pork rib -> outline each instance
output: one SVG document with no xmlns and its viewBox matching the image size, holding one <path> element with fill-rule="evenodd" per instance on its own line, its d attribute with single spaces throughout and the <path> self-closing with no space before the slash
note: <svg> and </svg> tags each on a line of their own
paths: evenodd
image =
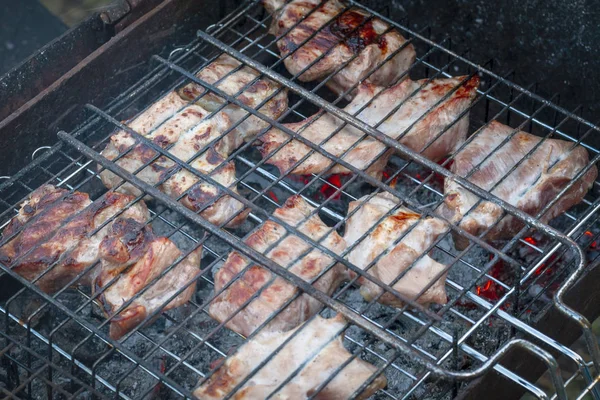
<svg viewBox="0 0 600 400">
<path fill-rule="evenodd" d="M 222 54 L 213 62 L 198 72 L 197 77 L 209 84 L 213 84 L 219 89 L 231 96 L 235 96 L 240 90 L 243 92 L 235 97 L 245 105 L 258 111 L 269 118 L 276 119 L 288 108 L 287 88 L 275 93 L 281 87 L 270 79 L 261 78 L 258 72 L 247 66 L 241 68 L 241 63 L 227 54 Z M 184 99 L 191 101 L 204 94 L 196 103 L 206 110 L 214 111 L 223 104 L 226 100 L 211 92 L 206 93 L 203 87 L 195 83 L 190 83 L 179 90 L 180 96 Z M 259 117 L 251 115 L 237 126 L 230 136 L 233 143 L 233 148 L 239 147 L 243 142 L 252 140 L 259 133 L 270 125 Z M 233 104 L 228 104 L 223 110 L 234 124 L 250 113 Z M 274 96 L 259 108 L 260 104 L 270 96 Z"/>
<path fill-rule="evenodd" d="M 173 242 L 167 238 L 159 237 L 148 241 L 143 253 L 131 266 L 119 275 L 114 282 L 108 282 L 103 279 L 115 277 L 110 274 L 103 275 L 96 279 L 93 286 L 94 293 L 100 292 L 99 299 L 107 316 L 111 319 L 109 334 L 111 338 L 118 339 L 139 325 L 149 315 L 159 309 L 163 312 L 187 303 L 195 291 L 196 284 L 195 279 L 199 271 L 202 247 L 200 247 L 192 252 L 156 282 L 149 284 L 181 257 L 181 252 Z M 124 310 L 118 311 L 124 304 L 134 299 Z M 181 288 L 186 288 L 174 298 L 169 301 Z"/>
<path fill-rule="evenodd" d="M 555 139 L 544 139 L 512 128 L 492 120 L 487 126 L 475 134 L 472 140 L 457 154 L 451 167 L 451 171 L 477 185 L 525 212 L 531 215 L 536 215 L 559 194 L 589 162 L 588 152 L 583 148 L 571 142 Z M 499 222 L 484 238 L 489 241 L 510 238 L 523 227 L 523 223 L 511 215 L 505 215 L 500 206 L 488 201 L 484 201 L 471 210 L 480 198 L 450 179 L 446 179 L 444 187 L 445 199 L 438 212 L 471 234 L 478 235 Z M 581 201 L 593 184 L 597 176 L 597 167 L 593 166 L 539 219 L 543 222 L 547 222 Z M 455 244 L 459 249 L 464 249 L 469 242 L 463 237 L 454 236 Z M 528 153 L 542 141 L 542 142 L 529 156 Z"/>
<path fill-rule="evenodd" d="M 47 269 L 49 271 L 40 279 L 35 282 L 44 292 L 53 293 L 62 288 L 85 269 L 99 261 L 99 245 L 114 221 L 111 222 L 92 235 L 91 233 L 125 208 L 129 206 L 119 217 L 131 218 L 144 223 L 148 218 L 148 211 L 143 202 L 131 204 L 135 197 L 113 192 L 109 192 L 91 204 L 86 193 L 75 192 L 66 196 L 66 201 L 59 201 L 49 204 L 46 210 L 35 219 L 26 224 L 22 232 L 1 250 L 4 261 L 11 265 L 12 269 L 31 282 Z M 36 191 L 24 207 L 29 207 L 39 192 Z M 77 282 L 81 285 L 88 284 L 88 274 Z M 47 233 L 49 226 L 53 227 L 51 235 Z M 36 236 L 35 232 L 45 232 Z"/>
<path fill-rule="evenodd" d="M 339 95 L 362 81 L 385 87 L 395 83 L 402 78 L 415 59 L 415 51 L 413 45 L 407 42 L 405 38 L 383 21 L 355 7 L 345 10 L 346 6 L 338 0 L 330 0 L 323 2 L 319 0 L 263 0 L 263 4 L 272 17 L 270 32 L 274 35 L 283 37 L 276 42 L 288 72 L 294 75 L 301 73 L 299 80 L 306 82 L 323 79 L 336 71 L 340 66 L 349 61 L 348 65 L 331 77 L 325 84 Z M 385 61 L 393 53 L 400 50 L 396 55 Z"/>
<path fill-rule="evenodd" d="M 253 373 L 249 380 L 231 397 L 235 399 L 263 399 L 272 394 L 274 399 L 291 399 L 298 400 L 307 399 L 314 395 L 317 389 L 343 365 L 352 356 L 343 346 L 342 335 L 348 323 L 339 315 L 334 318 L 324 319 L 318 316 L 301 326 L 286 333 L 263 331 L 240 347 L 235 354 L 229 356 L 223 365 L 202 385 L 194 391 L 194 395 L 200 400 L 215 400 L 224 398 L 230 392 L 245 378 Z M 347 399 L 366 381 L 378 371 L 376 367 L 356 357 L 342 368 L 314 398 L 321 399 Z M 365 399 L 386 386 L 387 381 L 384 375 L 378 375 L 357 398 Z M 294 333 L 298 333 L 278 351 L 273 353 Z M 270 356 L 273 356 L 264 366 L 257 371 L 255 369 Z M 281 383 L 298 371 L 282 388 L 278 389 Z"/>
<path fill-rule="evenodd" d="M 206 117 L 224 103 L 224 99 L 206 91 L 199 85 L 191 83 L 177 91 L 171 92 L 154 104 L 128 124 L 130 128 L 176 156 L 237 193 L 234 162 L 225 163 L 225 159 L 246 140 L 253 139 L 257 133 L 269 125 L 258 117 L 251 116 L 234 129 L 232 125 L 249 113 L 235 105 L 230 104 L 210 118 Z M 248 214 L 241 203 L 206 182 L 199 182 L 199 178 L 184 169 L 180 170 L 174 162 L 165 157 L 161 157 L 137 173 L 137 177 L 150 184 L 155 185 L 165 179 L 168 174 L 175 174 L 160 188 L 171 196 L 178 197 L 189 188 L 190 192 L 181 202 L 196 212 L 210 203 L 214 202 L 200 214 L 215 225 L 223 225 L 228 218 L 233 217 L 227 226 L 232 228 L 241 224 Z M 226 55 L 222 55 L 198 73 L 198 77 L 232 95 L 243 89 L 242 93 L 237 98 L 247 106 L 255 108 L 265 99 L 275 93 L 279 86 L 267 79 L 259 79 L 258 73 L 248 67 L 238 69 L 240 62 Z M 101 154 L 111 161 L 122 155 L 116 163 L 129 172 L 135 172 L 156 158 L 157 152 L 145 144 L 136 144 L 135 138 L 127 132 L 119 131 L 112 136 Z M 287 108 L 287 92 L 282 90 L 257 110 L 271 118 L 278 118 Z M 118 188 L 121 192 L 139 195 L 140 191 L 131 184 L 123 182 L 117 175 L 105 170 L 100 173 L 103 183 L 109 188 Z M 217 138 L 230 130 L 222 139 Z M 188 103 L 196 98 L 196 104 Z M 196 154 L 200 154 L 196 159 L 192 158 Z"/>
<path fill-rule="evenodd" d="M 437 303 L 446 304 L 445 274 L 436 279 L 436 276 L 444 271 L 445 266 L 437 262 L 423 252 L 443 233 L 448 229 L 445 223 L 435 218 L 423 218 L 418 214 L 402 207 L 398 207 L 398 199 L 388 193 L 380 193 L 367 200 L 368 195 L 349 204 L 349 213 L 356 211 L 348 220 L 344 237 L 348 246 L 356 245 L 347 256 L 347 260 L 363 270 L 376 258 L 383 254 L 376 263 L 367 270 L 368 274 L 376 277 L 386 284 L 390 284 L 402 274 L 405 274 L 392 286 L 396 291 L 421 304 Z M 361 285 L 360 292 L 368 302 L 383 293 L 378 302 L 398 307 L 402 306 L 403 302 L 391 293 L 384 293 L 382 288 L 362 276 L 358 281 Z M 365 238 L 356 243 L 368 230 L 372 228 L 377 225 Z M 424 293 L 417 297 L 418 293 L 429 287 Z"/>
<path fill-rule="evenodd" d="M 204 117 L 210 113 L 195 104 L 185 108 L 157 129 L 151 133 L 152 140 L 163 148 L 172 145 L 167 152 L 185 162 L 189 162 L 194 169 L 210 176 L 217 181 L 237 193 L 235 182 L 235 167 L 233 162 L 225 162 L 226 156 L 235 148 L 230 135 L 222 139 L 216 139 L 232 126 L 229 117 L 221 112 L 208 119 Z M 140 179 L 154 185 L 164 181 L 160 186 L 161 190 L 172 197 L 177 198 L 190 188 L 190 192 L 181 200 L 183 204 L 197 212 L 207 203 L 214 203 L 201 212 L 202 216 L 215 225 L 223 225 L 228 218 L 234 216 L 227 226 L 236 227 L 245 220 L 249 210 L 244 211 L 243 204 L 228 195 L 224 194 L 213 185 L 203 181 L 191 172 L 181 168 L 169 158 L 162 156 L 137 174 Z M 129 172 L 134 172 L 152 160 L 159 154 L 145 144 L 138 144 L 128 153 L 115 162 Z M 115 159 L 135 144 L 135 139 L 127 133 L 120 132 L 112 136 L 109 143 L 102 153 L 109 160 Z M 117 187 L 122 181 L 118 176 L 108 171 L 104 171 L 100 174 L 105 186 L 112 188 Z M 140 191 L 132 185 L 126 184 L 119 187 L 119 191 L 139 195 Z M 208 146 L 214 140 L 213 148 Z M 201 153 L 198 157 L 194 158 L 196 153 Z"/>
<path fill-rule="evenodd" d="M 356 117 L 373 127 L 380 123 L 377 129 L 389 137 L 433 160 L 437 160 L 451 153 L 465 140 L 468 127 L 468 114 L 458 118 L 472 104 L 480 79 L 476 76 L 462 83 L 466 77 L 416 81 L 406 80 L 379 93 L 382 89 L 369 84 L 361 84 L 357 97 L 343 110 L 353 115 L 366 106 Z M 384 144 L 352 126 L 344 124 L 342 120 L 330 114 L 326 113 L 300 122 L 283 125 L 334 155 L 340 157 L 345 161 L 379 179 L 391 153 Z M 273 128 L 259 138 L 262 144 L 259 148 L 267 163 L 276 166 L 282 174 L 288 173 L 294 164 L 304 156 L 312 152 L 309 157 L 293 170 L 293 174 L 321 173 L 329 169 L 329 173 L 348 173 L 347 169 L 335 163 L 328 158 L 311 150 L 308 146 L 295 139 L 284 145 L 290 136 L 280 130 Z M 383 121 L 400 103 L 401 105 L 392 115 Z M 332 138 L 326 139 L 336 131 Z"/>
<path fill-rule="evenodd" d="M 225 326 L 247 337 L 272 315 L 278 313 L 265 329 L 271 331 L 284 331 L 294 328 L 319 311 L 323 307 L 321 303 L 306 294 L 302 294 L 282 310 L 283 304 L 298 292 L 298 288 L 279 277 L 274 277 L 272 273 L 258 265 L 251 264 L 250 260 L 234 251 L 215 275 L 215 291 L 219 291 L 241 271 L 242 275 L 212 301 L 208 313 L 218 321 L 222 322 L 233 316 Z M 307 252 L 311 247 L 307 242 L 289 232 L 282 226 L 272 221 L 266 221 L 245 239 L 246 244 L 257 251 L 265 253 L 271 259 L 307 281 L 314 279 L 327 267 L 335 262 L 332 258 L 315 249 L 299 259 L 301 255 Z M 300 231 L 315 241 L 322 240 L 321 244 L 338 255 L 346 248 L 343 239 L 323 223 L 316 214 L 304 221 L 314 209 L 298 196 L 293 196 L 287 200 L 284 206 L 274 211 L 274 215 Z M 348 278 L 346 270 L 341 264 L 336 264 L 312 284 L 314 288 L 331 295 L 342 281 Z M 250 297 L 261 289 L 261 293 L 240 311 L 240 308 Z M 272 284 L 267 283 L 273 278 Z"/>
</svg>

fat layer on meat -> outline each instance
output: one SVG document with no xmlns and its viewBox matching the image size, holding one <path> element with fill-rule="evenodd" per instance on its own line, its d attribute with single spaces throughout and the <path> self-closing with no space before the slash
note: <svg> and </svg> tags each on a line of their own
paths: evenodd
<svg viewBox="0 0 600 400">
<path fill-rule="evenodd" d="M 324 387 L 314 398 L 318 399 L 341 400 L 348 398 L 378 371 L 376 367 L 358 358 L 348 361 L 352 355 L 343 346 L 342 335 L 347 325 L 346 321 L 339 315 L 328 320 L 317 316 L 299 327 L 285 333 L 266 331 L 261 331 L 251 340 L 242 345 L 233 355 L 229 356 L 207 381 L 194 391 L 195 397 L 202 400 L 213 400 L 222 399 L 236 387 L 246 377 L 253 374 L 249 379 L 231 398 L 236 399 L 263 399 L 271 395 L 275 399 L 289 399 L 300 400 L 310 398 L 325 381 L 336 373 L 337 369 L 348 362 Z M 385 376 L 379 375 L 358 395 L 357 399 L 365 399 L 386 386 L 387 382 Z M 256 371 L 260 364 L 273 356 L 264 366 Z M 283 387 L 278 388 L 289 376 L 293 376 Z M 293 335 L 295 335 L 284 346 L 283 343 Z"/>
<path fill-rule="evenodd" d="M 113 218 L 126 207 L 129 207 L 120 214 L 123 218 L 132 218 L 144 223 L 148 218 L 148 211 L 143 202 L 133 203 L 134 197 L 110 191 L 94 202 L 90 202 L 87 194 L 75 192 L 63 196 L 55 202 L 45 203 L 46 207 L 38 216 L 25 224 L 22 232 L 11 241 L 8 247 L 1 250 L 3 260 L 12 266 L 13 270 L 31 282 L 45 272 L 42 277 L 35 282 L 44 292 L 51 293 L 61 289 L 86 269 L 99 261 L 99 245 L 114 221 L 110 222 L 94 233 L 93 232 L 107 221 Z M 39 193 L 37 190 L 22 208 L 29 209 Z M 89 273 L 77 281 L 78 285 L 88 285 Z M 45 232 L 36 235 L 35 232 Z M 18 248 L 16 253 L 11 251 Z M 38 202 L 38 207 L 43 202 Z M 45 186 L 44 191 L 49 190 Z"/>
<path fill-rule="evenodd" d="M 364 270 L 378 257 L 382 256 L 366 272 L 370 275 L 378 278 L 383 282 L 392 286 L 396 291 L 410 299 L 422 304 L 436 303 L 445 304 L 447 299 L 445 289 L 446 273 L 442 273 L 446 267 L 424 253 L 440 235 L 448 229 L 445 223 L 436 218 L 423 217 L 419 214 L 398 205 L 398 199 L 388 193 L 380 193 L 370 199 L 366 196 L 356 201 L 350 203 L 348 213 L 353 213 L 347 221 L 344 238 L 349 246 L 356 244 L 347 257 L 348 261 Z M 404 304 L 398 297 L 388 292 L 384 293 L 381 287 L 364 277 L 360 277 L 358 281 L 361 285 L 360 293 L 368 302 L 382 294 L 378 301 L 384 304 L 400 307 Z M 361 237 L 373 227 L 375 227 L 365 238 Z M 401 275 L 402 277 L 392 285 Z M 424 293 L 418 294 L 428 288 Z"/>
<path fill-rule="evenodd" d="M 555 139 L 544 139 L 512 128 L 492 120 L 486 127 L 476 133 L 468 144 L 455 156 L 451 171 L 475 184 L 529 214 L 535 216 L 560 193 L 589 162 L 588 153 L 584 148 L 571 142 Z M 520 220 L 509 214 L 505 215 L 500 206 L 486 200 L 478 204 L 480 198 L 451 179 L 446 179 L 444 187 L 445 199 L 438 212 L 471 234 L 479 235 L 498 222 L 484 238 L 490 241 L 510 238 L 524 226 Z M 597 178 L 597 167 L 593 166 L 539 219 L 543 222 L 548 222 L 582 200 Z M 460 250 L 468 245 L 468 241 L 463 237 L 454 236 L 455 244 Z"/>
<path fill-rule="evenodd" d="M 320 80 L 332 74 L 345 63 L 350 62 L 327 81 L 326 85 L 337 94 L 343 93 L 362 81 L 386 87 L 403 78 L 415 59 L 415 48 L 396 30 L 380 19 L 372 16 L 359 8 L 353 7 L 345 11 L 346 5 L 338 0 L 293 0 L 288 2 L 280 0 L 263 0 L 264 6 L 273 17 L 270 31 L 273 35 L 282 36 L 277 45 L 288 71 L 294 75 L 300 74 L 299 79 L 305 82 Z M 399 49 L 396 55 L 390 56 Z M 352 97 L 352 92 L 347 97 Z"/>
<path fill-rule="evenodd" d="M 358 113 L 357 118 L 372 126 L 391 138 L 430 159 L 437 160 L 451 153 L 465 141 L 468 127 L 468 113 L 461 117 L 473 101 L 480 78 L 474 77 L 463 83 L 466 77 L 416 81 L 406 80 L 385 90 L 369 84 L 361 84 L 357 97 L 343 110 L 352 115 Z M 383 143 L 352 126 L 344 124 L 342 120 L 328 113 L 324 113 L 299 122 L 283 125 L 321 147 L 326 151 L 379 179 L 391 153 Z M 346 173 L 350 171 L 313 150 L 296 139 L 284 145 L 290 136 L 279 129 L 273 128 L 260 137 L 260 150 L 267 163 L 276 166 L 282 174 L 289 173 L 295 163 L 310 152 L 309 157 L 292 170 L 292 174 L 315 174 L 327 171 L 331 173 Z"/>
<path fill-rule="evenodd" d="M 226 54 L 222 54 L 213 62 L 199 71 L 196 76 L 201 80 L 218 88 L 230 96 L 234 96 L 245 105 L 272 119 L 277 119 L 288 107 L 287 89 L 280 90 L 280 86 L 268 78 L 261 78 L 259 73 L 248 66 L 244 66 L 237 60 Z M 257 116 L 251 115 L 245 110 L 234 104 L 228 104 L 222 111 L 229 116 L 233 124 L 248 116 L 229 136 L 236 149 L 245 141 L 250 141 L 259 133 L 269 126 L 267 122 Z M 215 111 L 227 101 L 223 98 L 211 92 L 206 92 L 203 87 L 195 83 L 190 83 L 179 90 L 180 97 L 190 101 L 196 100 L 196 104 L 210 111 Z M 264 105 L 260 106 L 269 96 L 273 96 Z"/>
<path fill-rule="evenodd" d="M 195 250 L 155 282 L 150 283 L 175 263 L 181 257 L 181 252 L 171 240 L 162 236 L 148 241 L 143 253 L 136 261 L 114 279 L 108 282 L 103 279 L 114 277 L 110 274 L 101 276 L 93 282 L 94 293 L 100 293 L 98 298 L 110 320 L 110 328 L 109 333 L 111 338 L 118 339 L 141 324 L 148 316 L 158 310 L 163 312 L 187 303 L 195 291 L 201 256 L 201 247 Z M 182 289 L 181 293 L 176 293 Z"/>
<path fill-rule="evenodd" d="M 227 327 L 245 336 L 249 336 L 253 332 L 273 314 L 277 314 L 264 329 L 271 331 L 284 331 L 294 328 L 322 309 L 323 305 L 315 299 L 303 293 L 286 307 L 282 309 L 285 302 L 298 292 L 298 288 L 264 268 L 251 262 L 248 258 L 234 251 L 215 275 L 215 291 L 219 292 L 235 278 L 234 282 L 213 300 L 209 308 L 209 314 L 218 321 L 222 322 L 233 316 L 227 323 Z M 246 245 L 260 252 L 306 281 L 314 279 L 330 265 L 335 264 L 312 284 L 316 289 L 331 295 L 343 280 L 348 278 L 346 269 L 327 255 L 316 249 L 311 250 L 311 245 L 273 221 L 266 221 L 245 239 Z M 314 209 L 298 196 L 293 196 L 286 201 L 285 205 L 274 212 L 275 216 L 322 245 L 336 254 L 341 254 L 345 247 L 344 240 L 333 230 L 325 225 L 317 215 L 310 216 Z M 247 305 L 240 309 L 247 300 L 260 291 L 259 295 Z"/>
</svg>

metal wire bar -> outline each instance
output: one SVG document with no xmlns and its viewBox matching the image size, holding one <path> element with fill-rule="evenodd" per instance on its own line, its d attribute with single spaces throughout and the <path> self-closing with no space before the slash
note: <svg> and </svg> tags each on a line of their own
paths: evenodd
<svg viewBox="0 0 600 400">
<path fill-rule="evenodd" d="M 570 238 L 550 227 L 541 223 L 535 218 L 525 213 L 513 206 L 474 185 L 469 181 L 458 176 L 434 163 L 415 152 L 389 138 L 384 134 L 361 121 L 336 108 L 295 83 L 286 79 L 230 47 L 199 30 L 199 37 L 242 62 L 248 65 L 277 82 L 286 86 L 293 91 L 308 99 L 334 115 L 367 133 L 390 147 L 395 149 L 404 156 L 425 166 L 437 173 L 451 179 L 478 196 L 498 205 L 507 212 L 517 217 L 525 223 L 554 238 L 572 250 L 578 262 L 577 272 L 565 283 L 565 287 L 571 286 L 585 269 L 585 256 L 577 244 Z M 584 333 L 597 370 L 600 370 L 600 351 L 597 344 L 593 338 L 589 321 L 565 305 L 561 301 L 565 288 L 555 296 L 557 308 L 580 325 Z"/>
<path fill-rule="evenodd" d="M 262 193 L 264 193 L 264 190 L 260 190 L 262 191 L 257 192 L 257 195 L 259 195 Z M 473 298 L 477 298 L 473 293 L 472 296 Z M 242 181 L 238 183 L 244 183 L 242 179 Z M 466 262 L 463 260 L 459 260 L 462 262 Z M 488 307 L 493 307 L 490 305 L 488 305 Z M 215 253 L 216 257 L 217 256 L 219 255 Z M 237 155 L 235 156 L 239 158 L 239 156 Z M 342 191 L 342 188 L 340 188 L 340 191 Z M 452 308 L 451 311 L 454 311 Z M 305 189 L 307 188 L 303 188 L 303 190 Z M 284 181 L 279 181 L 282 182 Z M 255 198 L 257 198 L 256 196 Z M 458 258 L 460 259 L 460 257 Z M 498 282 L 500 282 L 499 280 Z M 508 285 L 507 287 L 509 287 Z M 487 312 L 486 314 L 488 314 Z M 251 168 L 252 170 L 252 167 Z M 319 178 L 320 180 L 320 177 Z"/>
<path fill-rule="evenodd" d="M 414 301 L 401 294 L 375 277 L 367 274 L 359 268 L 350 264 L 332 251 L 317 243 L 301 232 L 291 227 L 283 221 L 267 214 L 264 210 L 242 196 L 234 192 L 229 188 L 221 184 L 209 176 L 198 171 L 189 166 L 189 164 L 168 153 L 148 139 L 115 120 L 97 108 L 90 106 L 94 111 L 122 129 L 135 136 L 147 146 L 151 148 L 158 153 L 168 157 L 179 165 L 203 180 L 224 190 L 230 196 L 241 202 L 246 206 L 254 210 L 262 213 L 269 218 L 273 219 L 277 223 L 284 226 L 305 241 L 315 246 L 321 251 L 338 261 L 342 262 L 358 274 L 365 277 L 396 296 L 405 302 L 417 308 L 434 319 L 439 319 L 437 316 Z M 218 95 L 229 96 L 222 92 L 218 91 Z M 211 204 L 217 200 L 213 199 Z M 165 180 L 169 177 L 168 175 Z"/>
<path fill-rule="evenodd" d="M 346 305 L 336 302 L 301 279 L 272 261 L 260 253 L 245 247 L 236 237 L 222 230 L 215 230 L 214 226 L 153 187 L 116 165 L 109 162 L 79 141 L 66 133 L 59 132 L 59 138 L 111 171 L 168 206 L 177 210 L 184 216 L 234 247 L 239 251 L 295 285 L 333 310 L 340 313 L 354 324 L 376 335 L 384 342 L 400 352 L 411 355 L 435 374 L 454 379 L 471 379 L 484 373 L 499 361 L 501 357 L 513 347 L 521 347 L 542 359 L 548 366 L 550 373 L 554 375 L 553 382 L 557 383 L 557 393 L 561 392 L 562 379 L 560 375 L 556 376 L 557 368 L 556 363 L 552 357 L 542 349 L 526 341 L 514 339 L 504 346 L 478 368 L 468 372 L 457 372 L 444 370 L 435 366 L 415 353 L 403 343 L 363 318 L 353 313 Z"/>
</svg>

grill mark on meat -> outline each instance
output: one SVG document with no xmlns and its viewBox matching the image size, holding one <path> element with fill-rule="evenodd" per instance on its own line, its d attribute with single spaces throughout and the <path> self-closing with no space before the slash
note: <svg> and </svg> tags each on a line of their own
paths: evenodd
<svg viewBox="0 0 600 400">
<path fill-rule="evenodd" d="M 198 211 L 206 205 L 216 198 L 215 192 L 219 192 L 218 188 L 212 187 L 206 189 L 206 184 L 201 183 L 193 186 L 188 192 L 186 198 L 189 203 L 194 211 Z"/>
<path fill-rule="evenodd" d="M 209 148 L 207 151 L 207 155 L 206 159 L 210 164 L 214 165 L 218 165 L 222 163 L 225 159 L 213 149 Z"/>
<path fill-rule="evenodd" d="M 277 277 L 271 282 L 267 284 L 273 276 L 271 272 L 260 266 L 251 264 L 247 259 L 234 251 L 215 275 L 215 292 L 219 290 L 240 272 L 240 278 L 214 299 L 209 308 L 210 315 L 221 322 L 236 313 L 227 324 L 229 328 L 247 337 L 272 314 L 278 312 L 277 316 L 262 331 L 276 331 L 292 329 L 322 308 L 322 304 L 304 293 L 282 309 L 283 304 L 298 291 L 296 287 Z M 348 275 L 345 268 L 318 250 L 312 249 L 305 241 L 290 233 L 282 226 L 268 219 L 243 241 L 257 251 L 266 252 L 267 257 L 308 282 L 331 264 L 334 265 L 312 285 L 325 293 L 331 294 Z M 274 215 L 291 225 L 339 255 L 345 247 L 345 242 L 335 231 L 331 231 L 315 214 L 309 217 L 314 209 L 299 196 L 291 196 L 280 209 L 275 210 Z M 238 307 L 261 289 L 263 290 L 243 309 L 238 312 Z M 272 250 L 266 250 L 273 244 Z"/>
<path fill-rule="evenodd" d="M 256 93 L 262 91 L 266 91 L 271 89 L 270 85 L 269 85 L 263 80 L 259 80 L 243 91 L 250 93 Z"/>
<path fill-rule="evenodd" d="M 153 142 L 163 148 L 167 147 L 171 142 L 167 136 L 163 135 L 157 135 L 153 140 Z M 173 129 L 169 132 L 172 134 L 173 133 Z"/>
<path fill-rule="evenodd" d="M 358 53 L 368 46 L 375 43 L 382 51 L 386 51 L 387 47 L 387 42 L 382 34 L 381 37 L 375 30 L 373 26 L 373 21 L 368 19 L 372 17 L 351 9 L 340 16 L 332 23 L 323 29 L 325 31 L 329 30 L 338 40 L 342 40 L 345 45 L 354 53 Z"/>
</svg>

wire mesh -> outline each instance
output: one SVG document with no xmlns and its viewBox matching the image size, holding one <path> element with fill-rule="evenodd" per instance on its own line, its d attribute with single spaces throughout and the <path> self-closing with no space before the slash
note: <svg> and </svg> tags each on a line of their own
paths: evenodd
<svg viewBox="0 0 600 400">
<path fill-rule="evenodd" d="M 47 182 L 88 193 L 96 200 L 106 192 L 99 176 L 105 167 L 116 173 L 115 164 L 133 150 L 133 146 L 97 168 L 98 156 L 117 129 L 125 130 L 153 150 L 153 156 L 130 173 L 138 174 L 164 156 L 179 166 L 170 176 L 184 169 L 197 179 L 219 188 L 219 194 L 237 199 L 250 211 L 246 222 L 233 231 L 234 238 L 244 238 L 270 219 L 332 258 L 329 268 L 339 261 L 358 274 L 333 294 L 322 315 L 331 316 L 334 309 L 356 317 L 344 335 L 344 344 L 359 358 L 374 364 L 388 379 L 388 387 L 377 394 L 383 398 L 406 398 L 433 393 L 440 398 L 451 393 L 452 384 L 430 378 L 437 365 L 448 371 L 468 371 L 486 365 L 511 339 L 520 336 L 537 338 L 567 356 L 593 388 L 592 368 L 574 351 L 530 327 L 528 322 L 552 304 L 551 295 L 579 264 L 573 247 L 550 232 L 526 225 L 512 240 L 495 245 L 469 235 L 470 246 L 461 251 L 455 249 L 448 231 L 425 250 L 446 266 L 448 303 L 425 308 L 380 281 L 374 282 L 406 303 L 397 309 L 362 299 L 355 288 L 358 277 L 373 278 L 343 258 L 350 250 L 338 255 L 272 214 L 292 196 L 299 196 L 316 209 L 310 215 L 319 215 L 332 232 L 341 232 L 351 214 L 347 212 L 348 203 L 381 192 L 391 192 L 402 200 L 402 205 L 427 216 L 443 198 L 442 175 L 417 160 L 393 157 L 381 183 L 351 169 L 354 174 L 330 176 L 329 171 L 305 176 L 282 174 L 267 164 L 255 149 L 256 139 L 245 143 L 222 162 L 235 162 L 236 178 L 228 187 L 218 181 L 218 172 L 202 173 L 119 122 L 140 112 L 174 88 L 193 83 L 227 101 L 211 112 L 212 117 L 229 104 L 246 110 L 246 118 L 257 117 L 271 125 L 284 130 L 282 123 L 300 120 L 318 112 L 320 104 L 305 93 L 291 93 L 289 107 L 276 121 L 246 106 L 238 97 L 248 86 L 231 95 L 193 75 L 222 53 L 201 40 L 173 53 L 169 60 L 157 59 L 161 66 L 103 110 L 88 104 L 89 122 L 71 135 L 64 133 L 60 137 L 74 148 L 56 145 L 1 188 L 4 224 L 12 218 L 19 203 L 36 188 Z M 167 206 L 156 196 L 148 201 L 153 229 L 187 251 L 201 245 L 204 251 L 196 295 L 187 305 L 164 313 L 157 311 L 117 342 L 107 335 L 109 323 L 94 303 L 96 295 L 83 288 L 73 291 L 66 287 L 51 296 L 38 293 L 28 282 L 4 304 L 4 354 L 11 376 L 5 394 L 38 393 L 44 386 L 68 396 L 89 392 L 101 397 L 117 395 L 124 398 L 176 395 L 193 396 L 192 390 L 215 371 L 214 364 L 247 339 L 209 317 L 208 308 L 214 297 L 212 275 L 233 250 L 248 250 L 244 242 L 226 243 L 220 230 L 204 229 L 186 216 L 185 209 Z M 598 153 L 591 140 L 596 128 L 527 92 L 520 91 L 499 76 L 475 70 L 474 66 L 416 34 L 403 30 L 419 55 L 409 75 L 434 79 L 453 75 L 478 76 L 481 81 L 478 97 L 463 115 L 470 114 L 470 133 L 494 119 L 542 137 L 562 138 L 585 146 L 594 160 Z M 259 8 L 251 11 L 248 3 L 222 21 L 211 30 L 211 36 L 287 78 L 280 90 L 302 75 L 290 76 L 283 67 L 275 45 L 277 39 L 267 35 L 269 19 Z M 596 182 L 585 200 L 551 224 L 584 247 L 588 258 L 596 258 Z M 322 83 L 302 84 L 334 106 L 345 105 L 344 95 L 334 98 Z M 540 397 L 544 391 L 498 364 L 492 368 Z M 213 147 L 243 120 L 209 142 Z M 212 207 L 218 196 L 194 211 L 201 213 Z M 132 202 L 140 202 L 149 189 L 137 186 L 144 192 Z M 313 152 L 326 153 L 316 144 L 311 144 Z M 343 166 L 343 158 L 327 155 Z M 254 108 L 260 110 L 270 97 Z M 456 226 L 448 228 L 465 236 Z M 288 131 L 296 140 L 303 138 Z M 266 78 L 261 70 L 257 78 Z M 40 359 L 34 353 L 48 355 Z"/>
</svg>

